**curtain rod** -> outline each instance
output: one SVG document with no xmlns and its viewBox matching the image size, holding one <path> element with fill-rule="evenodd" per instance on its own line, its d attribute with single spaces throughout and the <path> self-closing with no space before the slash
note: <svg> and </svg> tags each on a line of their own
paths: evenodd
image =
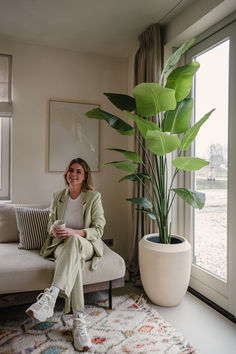
<svg viewBox="0 0 236 354">
<path fill-rule="evenodd" d="M 185 1 L 186 0 L 180 0 L 174 7 L 169 10 L 168 11 L 157 23 L 158 24 L 159 24 L 173 12 L 181 3 Z"/>
</svg>

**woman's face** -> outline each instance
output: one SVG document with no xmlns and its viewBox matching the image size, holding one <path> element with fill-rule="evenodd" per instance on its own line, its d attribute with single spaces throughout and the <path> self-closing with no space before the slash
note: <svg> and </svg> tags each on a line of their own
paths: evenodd
<svg viewBox="0 0 236 354">
<path fill-rule="evenodd" d="M 78 186 L 82 186 L 82 184 L 85 179 L 85 173 L 83 168 L 80 164 L 76 163 L 71 165 L 67 173 L 67 181 L 69 184 L 69 186 L 74 186 L 72 187 Z"/>
</svg>

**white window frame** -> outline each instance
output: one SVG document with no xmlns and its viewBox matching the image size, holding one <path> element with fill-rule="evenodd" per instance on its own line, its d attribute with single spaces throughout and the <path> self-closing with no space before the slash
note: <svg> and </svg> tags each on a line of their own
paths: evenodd
<svg viewBox="0 0 236 354">
<path fill-rule="evenodd" d="M 0 56 L 8 57 L 9 70 L 8 75 L 9 79 L 8 84 L 8 97 L 7 101 L 1 101 L 1 96 L 0 99 L 0 155 L 0 164 L 1 162 L 0 169 L 0 201 L 10 201 L 11 172 L 11 128 L 12 106 L 12 56 L 7 54 L 0 54 Z"/>
<path fill-rule="evenodd" d="M 228 263 L 228 281 L 224 282 L 208 273 L 203 271 L 193 264 L 192 267 L 190 286 L 206 297 L 214 302 L 235 316 L 236 314 L 236 282 L 235 278 L 236 262 L 235 256 L 236 246 L 235 229 L 236 229 L 235 206 L 235 191 L 236 167 L 234 162 L 235 158 L 236 144 L 235 134 L 236 128 L 235 118 L 236 104 L 234 97 L 236 88 L 236 77 L 233 56 L 236 57 L 235 48 L 233 52 L 231 47 L 230 85 L 231 89 L 229 93 L 229 130 L 228 138 L 229 144 L 228 159 L 229 163 L 228 180 Z M 192 222 L 192 211 L 186 204 L 177 217 L 179 221 L 178 229 L 181 230 L 191 238 Z M 230 27 L 235 29 L 235 20 L 234 20 L 208 36 L 205 40 L 211 45 L 211 41 L 222 41 L 229 36 Z M 192 183 L 189 176 L 184 176 L 184 182 L 186 186 L 190 187 Z M 230 35 L 232 40 L 236 41 L 235 30 L 231 30 Z M 201 38 L 198 43 L 203 42 L 204 38 Z"/>
</svg>

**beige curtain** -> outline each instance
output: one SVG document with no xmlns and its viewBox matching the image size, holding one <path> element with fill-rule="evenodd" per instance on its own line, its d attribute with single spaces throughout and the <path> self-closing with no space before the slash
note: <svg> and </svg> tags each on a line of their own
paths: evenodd
<svg viewBox="0 0 236 354">
<path fill-rule="evenodd" d="M 135 58 L 135 63 L 134 82 L 135 86 L 142 82 L 154 82 L 158 83 L 161 73 L 162 52 L 160 28 L 158 24 L 154 24 L 147 29 L 139 38 L 140 43 L 140 47 L 137 52 Z M 134 232 L 132 236 L 132 244 L 130 262 L 129 260 L 128 268 L 130 276 L 130 280 L 138 285 L 140 282 L 138 260 L 138 245 L 141 238 L 146 234 L 154 232 L 158 232 L 155 223 L 147 216 L 140 212 L 136 212 L 136 206 L 132 204 L 132 212 L 133 228 Z M 136 182 L 133 185 L 133 197 L 140 197 L 145 195 L 143 187 L 140 183 Z M 145 161 L 145 157 L 142 152 L 138 143 L 135 140 L 135 151 L 139 153 L 143 160 Z M 143 143 L 145 142 L 137 130 L 136 133 L 139 137 L 139 138 Z M 153 121 L 155 121 L 156 117 L 152 117 Z M 146 172 L 141 170 L 138 172 Z"/>
</svg>

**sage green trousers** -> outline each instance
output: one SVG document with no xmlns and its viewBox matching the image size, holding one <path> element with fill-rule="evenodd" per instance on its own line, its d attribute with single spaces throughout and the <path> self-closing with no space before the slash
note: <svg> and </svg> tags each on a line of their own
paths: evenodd
<svg viewBox="0 0 236 354">
<path fill-rule="evenodd" d="M 85 238 L 75 234 L 73 234 L 68 238 L 58 245 L 54 252 L 55 262 L 55 269 L 53 281 L 52 285 L 60 289 L 59 296 L 65 298 L 65 307 L 64 312 L 67 313 L 71 311 L 71 309 L 76 310 L 82 312 L 84 311 L 84 298 L 83 287 L 82 272 L 84 263 L 92 258 L 94 254 L 94 250 L 92 245 L 90 241 Z"/>
</svg>

